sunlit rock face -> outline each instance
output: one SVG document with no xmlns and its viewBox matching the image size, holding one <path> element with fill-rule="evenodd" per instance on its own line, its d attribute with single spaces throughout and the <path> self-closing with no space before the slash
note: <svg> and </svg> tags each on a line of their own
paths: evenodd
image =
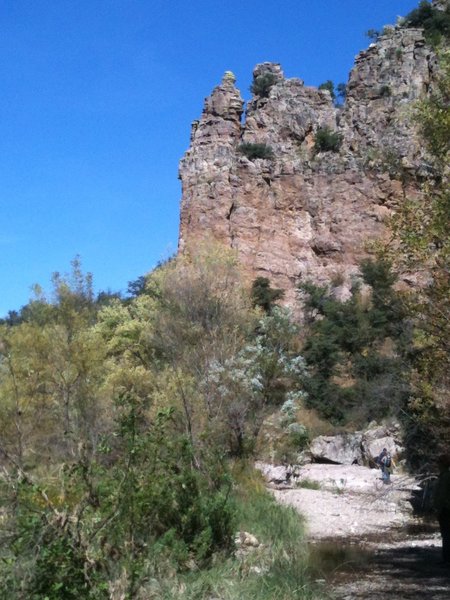
<svg viewBox="0 0 450 600">
<path fill-rule="evenodd" d="M 258 64 L 254 71 L 254 95 L 245 108 L 232 73 L 228 72 L 206 100 L 201 118 L 193 123 L 190 146 L 180 163 L 179 175 L 182 183 L 181 219 L 179 241 L 179 252 L 193 251 L 203 239 L 212 238 L 236 250 L 249 280 L 257 276 L 268 276 L 273 285 L 286 290 L 285 302 L 292 305 L 295 301 L 297 285 L 303 280 L 332 284 L 338 297 L 345 299 L 360 261 L 371 253 L 370 242 L 386 234 L 385 221 L 407 194 L 415 193 L 418 179 L 426 175 L 427 161 L 412 124 L 412 105 L 432 88 L 437 60 L 418 29 L 402 29 L 397 27 L 389 30 L 374 44 L 357 56 L 348 81 L 346 101 L 342 107 L 335 107 L 328 91 L 306 86 L 301 79 L 286 79 L 280 65 L 272 63 Z M 319 151 L 315 146 L 316 132 L 325 128 L 338 135 L 339 149 Z M 264 158 L 248 157 L 249 144 L 270 147 L 272 155 Z"/>
</svg>

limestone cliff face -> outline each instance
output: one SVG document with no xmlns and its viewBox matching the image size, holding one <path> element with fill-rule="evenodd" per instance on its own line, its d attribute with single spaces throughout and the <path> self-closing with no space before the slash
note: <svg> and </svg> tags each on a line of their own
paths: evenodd
<svg viewBox="0 0 450 600">
<path fill-rule="evenodd" d="M 409 180 L 414 194 L 414 181 L 426 172 L 426 159 L 416 138 L 411 120 L 411 104 L 431 87 L 436 66 L 435 56 L 425 43 L 421 30 L 392 28 L 378 42 L 359 54 L 349 78 L 345 106 L 338 108 L 334 106 L 328 92 L 305 86 L 301 79 L 286 79 L 279 64 L 262 63 L 253 70 L 255 80 L 268 73 L 272 84 L 266 96 L 256 95 L 248 102 L 243 120 L 244 104 L 231 73 L 226 73 L 221 83 L 206 100 L 202 117 L 192 125 L 191 145 L 179 165 L 182 192 L 179 251 L 194 250 L 200 240 L 211 237 L 237 250 L 248 277 L 268 276 L 275 287 L 286 289 L 286 302 L 293 303 L 297 284 L 303 279 L 334 282 L 337 296 L 346 297 L 351 277 L 358 271 L 358 262 L 369 253 L 368 243 L 385 232 L 384 222 L 404 196 L 404 180 Z M 324 126 L 340 134 L 342 142 L 338 152 L 317 152 L 314 148 L 315 132 Z M 240 150 L 243 143 L 267 144 L 273 151 L 273 158 L 249 160 Z"/>
</svg>

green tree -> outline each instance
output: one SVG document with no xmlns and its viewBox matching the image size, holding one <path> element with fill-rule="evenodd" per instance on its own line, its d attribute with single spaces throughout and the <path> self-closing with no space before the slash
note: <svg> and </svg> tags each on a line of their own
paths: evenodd
<svg viewBox="0 0 450 600">
<path fill-rule="evenodd" d="M 275 74 L 269 72 L 261 75 L 256 76 L 253 81 L 250 87 L 250 90 L 253 95 L 262 98 L 266 98 L 269 96 L 270 90 L 276 83 L 277 79 Z"/>
<path fill-rule="evenodd" d="M 376 43 L 379 40 L 380 36 L 380 32 L 377 30 L 372 28 L 368 30 L 367 31 L 365 35 L 371 40 Z"/>
<path fill-rule="evenodd" d="M 449 188 L 450 119 L 448 107 L 450 96 L 450 54 L 447 48 L 440 52 L 440 77 L 430 96 L 418 103 L 416 115 L 417 123 L 428 151 L 432 173 L 431 177 L 423 183 L 421 193 L 411 198 L 407 198 L 391 221 L 393 236 L 392 243 L 384 249 L 399 273 L 414 273 L 420 285 L 404 295 L 409 314 L 414 326 L 415 350 L 411 380 L 412 390 L 406 416 L 407 440 L 411 463 L 416 467 L 426 465 L 438 452 L 449 449 L 447 432 L 450 425 L 450 405 L 447 392 L 450 388 L 449 369 L 450 310 L 448 300 L 450 296 L 450 278 L 448 268 L 450 261 L 450 195 Z"/>
<path fill-rule="evenodd" d="M 278 300 L 282 299 L 284 295 L 284 291 L 280 289 L 271 287 L 269 279 L 264 277 L 257 277 L 252 284 L 251 295 L 253 306 L 262 308 L 268 315 L 272 310 Z"/>
<path fill-rule="evenodd" d="M 347 94 L 347 84 L 343 83 L 339 83 L 336 87 L 337 95 L 339 99 L 343 102 L 345 101 Z"/>
<path fill-rule="evenodd" d="M 319 85 L 318 88 L 320 90 L 325 90 L 329 92 L 332 100 L 333 102 L 336 100 L 336 96 L 333 81 L 329 80 L 327 80 L 327 81 Z"/>
<path fill-rule="evenodd" d="M 403 378 L 403 356 L 409 345 L 408 330 L 405 326 L 403 308 L 393 287 L 395 279 L 387 262 L 364 261 L 360 268 L 363 281 L 370 289 L 370 295 L 362 292 L 359 284 L 354 285 L 350 299 L 344 302 L 334 299 L 329 289 L 305 283 L 301 288 L 305 295 L 305 308 L 309 328 L 303 352 L 310 374 L 305 383 L 307 394 L 306 402 L 309 407 L 317 409 L 323 416 L 337 423 L 349 421 L 363 425 L 373 419 L 378 419 L 400 411 L 406 390 Z"/>
<path fill-rule="evenodd" d="M 447 41 L 450 37 L 450 5 L 447 5 L 443 10 L 436 7 L 426 0 L 422 0 L 417 8 L 412 11 L 404 18 L 403 27 L 420 27 L 424 29 L 424 33 L 427 40 L 432 45 L 437 46 L 443 41 Z"/>
<path fill-rule="evenodd" d="M 58 274 L 53 275 L 53 301 L 49 302 L 42 295 L 28 305 L 28 310 L 23 310 L 23 322 L 14 326 L 3 326 L 0 336 L 0 416 L 2 423 L 2 441 L 19 460 L 20 465 L 26 459 L 35 461 L 29 451 L 34 447 L 34 458 L 38 449 L 42 456 L 49 457 L 54 453 L 58 456 L 73 455 L 81 442 L 92 447 L 102 428 L 102 407 L 100 385 L 102 379 L 104 354 L 101 342 L 90 328 L 94 321 L 97 308 L 93 299 L 91 277 L 82 274 L 79 262 L 75 260 L 71 275 L 65 278 Z"/>
</svg>

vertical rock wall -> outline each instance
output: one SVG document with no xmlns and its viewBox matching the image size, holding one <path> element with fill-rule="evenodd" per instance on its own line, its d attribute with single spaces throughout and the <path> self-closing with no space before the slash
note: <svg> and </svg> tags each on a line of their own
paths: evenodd
<svg viewBox="0 0 450 600">
<path fill-rule="evenodd" d="M 254 68 L 254 80 L 268 74 L 273 83 L 266 95 L 254 95 L 248 104 L 242 121 L 244 105 L 231 73 L 226 73 L 221 83 L 206 100 L 202 117 L 192 125 L 191 145 L 180 163 L 182 193 L 179 249 L 193 251 L 202 238 L 213 238 L 235 249 L 250 279 L 259 275 L 269 277 L 274 286 L 285 289 L 287 303 L 294 303 L 297 284 L 303 279 L 334 283 L 337 296 L 346 297 L 351 277 L 358 272 L 358 262 L 370 252 L 368 242 L 385 234 L 384 222 L 404 196 L 404 180 L 414 181 L 426 168 L 426 159 L 416 138 L 411 119 L 411 104 L 432 86 L 435 59 L 420 30 L 392 28 L 379 41 L 357 56 L 348 84 L 345 106 L 336 109 L 328 92 L 307 86 L 299 79 L 286 79 L 279 64 L 263 63 Z M 339 133 L 343 142 L 338 152 L 315 152 L 314 147 L 315 132 L 324 126 Z M 248 159 L 241 151 L 241 144 L 267 144 L 273 150 L 273 158 Z"/>
</svg>

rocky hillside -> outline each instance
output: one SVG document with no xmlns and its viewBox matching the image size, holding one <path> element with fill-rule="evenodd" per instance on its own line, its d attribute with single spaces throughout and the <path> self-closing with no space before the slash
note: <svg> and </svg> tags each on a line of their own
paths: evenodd
<svg viewBox="0 0 450 600">
<path fill-rule="evenodd" d="M 285 289 L 287 303 L 294 301 L 296 285 L 304 278 L 318 282 L 333 281 L 337 297 L 346 298 L 351 277 L 361 259 L 368 254 L 368 241 L 383 235 L 386 220 L 406 193 L 415 193 L 418 180 L 426 174 L 427 163 L 414 132 L 411 116 L 412 103 L 430 90 L 436 69 L 436 58 L 424 39 L 422 30 L 398 27 L 386 28 L 378 41 L 357 56 L 349 78 L 345 103 L 340 107 L 335 106 L 328 91 L 306 86 L 300 78 L 286 79 L 279 64 L 265 63 L 257 65 L 253 73 L 253 97 L 245 106 L 232 73 L 228 72 L 206 100 L 201 118 L 193 123 L 190 146 L 180 163 L 179 175 L 182 182 L 181 222 L 179 240 L 180 251 L 195 247 L 199 240 L 210 237 L 236 249 L 249 277 L 268 276 L 273 285 Z M 326 139 L 321 146 L 317 141 L 317 132 Z"/>
</svg>

